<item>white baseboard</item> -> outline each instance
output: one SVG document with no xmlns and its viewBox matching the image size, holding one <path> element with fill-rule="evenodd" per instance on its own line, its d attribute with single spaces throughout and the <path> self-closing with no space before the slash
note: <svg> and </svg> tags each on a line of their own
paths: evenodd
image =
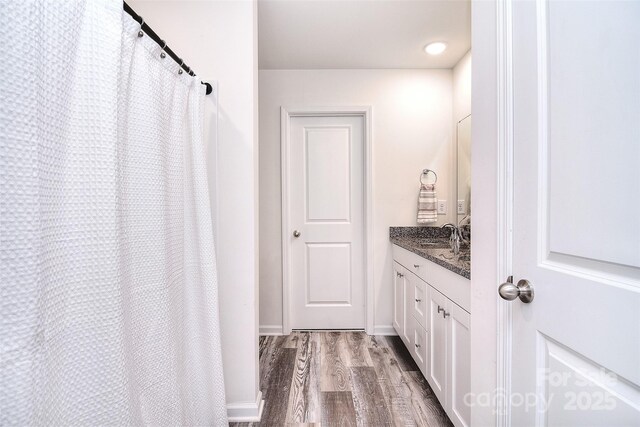
<svg viewBox="0 0 640 427">
<path fill-rule="evenodd" d="M 283 335 L 283 329 L 282 325 L 259 325 L 259 335 L 264 336 L 278 336 Z M 374 331 L 373 335 L 397 336 L 397 333 L 392 325 L 374 325 Z"/>
<path fill-rule="evenodd" d="M 232 403 L 227 405 L 227 414 L 229 422 L 260 422 L 264 406 L 264 401 L 262 398 L 262 392 L 259 391 L 255 402 Z"/>
<path fill-rule="evenodd" d="M 396 336 L 398 334 L 397 333 L 392 325 L 377 325 L 375 326 L 374 327 L 374 335 Z"/>
<path fill-rule="evenodd" d="M 259 328 L 259 335 L 263 336 L 268 335 L 283 335 L 283 329 L 282 325 L 260 325 Z"/>
</svg>

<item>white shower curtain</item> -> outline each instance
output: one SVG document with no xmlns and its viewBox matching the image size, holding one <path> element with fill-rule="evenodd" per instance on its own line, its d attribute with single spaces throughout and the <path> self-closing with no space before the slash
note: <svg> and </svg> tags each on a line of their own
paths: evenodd
<svg viewBox="0 0 640 427">
<path fill-rule="evenodd" d="M 226 420 L 218 315 L 217 285 L 202 130 L 204 89 L 197 78 L 178 73 L 179 67 L 171 58 L 160 58 L 160 48 L 148 36 L 138 37 L 139 25 L 123 11 L 121 0 L 51 1 L 8 0 L 0 3 L 1 74 L 0 81 L 0 310 L 0 425 L 224 425 Z"/>
</svg>

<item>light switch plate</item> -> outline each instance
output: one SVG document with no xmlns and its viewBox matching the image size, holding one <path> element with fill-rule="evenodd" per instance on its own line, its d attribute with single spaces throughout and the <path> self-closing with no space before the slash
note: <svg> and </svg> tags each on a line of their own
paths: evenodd
<svg viewBox="0 0 640 427">
<path fill-rule="evenodd" d="M 437 210 L 438 214 L 447 214 L 447 201 L 445 200 L 438 200 L 437 205 Z"/>
<path fill-rule="evenodd" d="M 464 200 L 458 200 L 457 203 L 457 214 L 465 214 Z"/>
</svg>

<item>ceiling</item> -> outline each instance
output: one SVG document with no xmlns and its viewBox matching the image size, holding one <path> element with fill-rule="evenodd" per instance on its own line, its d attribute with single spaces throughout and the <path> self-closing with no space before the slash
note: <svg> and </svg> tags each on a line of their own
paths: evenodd
<svg viewBox="0 0 640 427">
<path fill-rule="evenodd" d="M 301 69 L 452 68 L 471 47 L 470 0 L 258 0 L 259 64 L 260 69 Z M 447 51 L 438 56 L 426 55 L 423 49 L 427 43 L 444 40 L 448 45 Z"/>
</svg>

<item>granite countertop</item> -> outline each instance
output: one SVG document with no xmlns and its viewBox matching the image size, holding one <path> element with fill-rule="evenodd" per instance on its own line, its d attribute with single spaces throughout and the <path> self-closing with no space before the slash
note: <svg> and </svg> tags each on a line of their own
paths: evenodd
<svg viewBox="0 0 640 427">
<path fill-rule="evenodd" d="M 460 251 L 458 255 L 454 255 L 449 244 L 449 230 L 435 227 L 390 227 L 390 239 L 391 243 L 395 244 L 430 261 L 431 261 L 467 279 L 471 279 L 470 247 L 466 245 L 461 246 Z"/>
</svg>

